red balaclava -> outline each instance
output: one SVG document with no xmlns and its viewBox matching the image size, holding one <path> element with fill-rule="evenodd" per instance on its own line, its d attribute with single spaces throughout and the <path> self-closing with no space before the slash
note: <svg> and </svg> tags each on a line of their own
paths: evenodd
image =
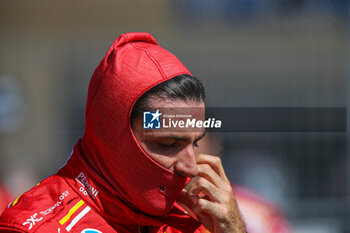
<svg viewBox="0 0 350 233">
<path fill-rule="evenodd" d="M 90 163 L 94 165 L 96 172 L 106 179 L 120 196 L 138 209 L 152 215 L 162 215 L 169 211 L 186 183 L 187 179 L 175 174 L 159 165 L 144 152 L 137 142 L 131 129 L 130 118 L 131 111 L 136 100 L 144 93 L 155 85 L 180 74 L 190 74 L 183 64 L 172 54 L 159 46 L 156 40 L 149 33 L 127 33 L 118 37 L 96 69 L 90 82 L 85 116 L 86 126 L 83 141 L 83 148 Z"/>
<path fill-rule="evenodd" d="M 148 224 L 150 215 L 160 217 L 151 217 L 165 223 L 171 214 L 175 214 L 172 222 L 185 223 L 190 220 L 182 215 L 175 201 L 190 178 L 180 176 L 164 168 L 149 157 L 136 141 L 130 123 L 130 116 L 134 103 L 141 95 L 154 86 L 180 74 L 191 74 L 184 65 L 172 54 L 159 46 L 156 40 L 149 33 L 127 33 L 119 36 L 110 48 L 96 69 L 90 82 L 85 115 L 85 130 L 83 138 L 76 145 L 72 155 L 61 173 L 65 176 L 69 173 L 76 179 L 67 179 L 69 183 L 77 182 L 71 186 L 83 184 L 94 201 L 94 205 L 98 208 L 112 221 L 120 221 L 121 217 L 117 216 L 113 220 L 113 216 L 121 213 L 128 218 L 139 224 Z M 148 216 L 146 221 L 144 216 Z"/>
</svg>

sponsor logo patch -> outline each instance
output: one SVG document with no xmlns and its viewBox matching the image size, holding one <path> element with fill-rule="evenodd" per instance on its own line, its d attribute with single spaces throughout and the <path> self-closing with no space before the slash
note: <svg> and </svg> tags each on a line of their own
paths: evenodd
<svg viewBox="0 0 350 233">
<path fill-rule="evenodd" d="M 60 206 L 65 198 L 66 197 L 70 194 L 69 193 L 68 191 L 64 191 L 59 197 L 58 199 L 59 199 L 56 203 L 47 209 L 46 210 L 40 211 L 41 215 L 45 216 L 49 214 L 55 210 L 56 208 Z"/>
<path fill-rule="evenodd" d="M 36 222 L 40 222 L 43 218 L 44 217 L 37 218 L 37 215 L 39 214 L 36 213 L 34 214 L 21 225 L 25 226 L 28 225 L 28 230 L 31 230 L 34 225 L 35 227 Z"/>
<path fill-rule="evenodd" d="M 99 192 L 97 189 L 90 184 L 85 175 L 83 172 L 80 172 L 80 173 L 75 179 L 83 185 L 84 187 L 81 187 L 79 190 L 85 195 L 90 194 L 91 197 L 96 198 Z M 85 191 L 84 189 L 85 188 Z"/>
<path fill-rule="evenodd" d="M 83 233 L 103 233 L 101 231 L 94 229 L 88 228 L 90 229 L 85 229 L 82 231 L 80 232 Z"/>
</svg>

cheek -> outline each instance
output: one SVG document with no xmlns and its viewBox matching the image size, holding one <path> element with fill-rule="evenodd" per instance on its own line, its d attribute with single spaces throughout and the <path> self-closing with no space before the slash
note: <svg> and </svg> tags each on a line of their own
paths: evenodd
<svg viewBox="0 0 350 233">
<path fill-rule="evenodd" d="M 160 165 L 169 170 L 173 172 L 174 170 L 175 159 L 172 157 L 156 154 L 152 153 L 148 153 L 149 156 L 156 162 Z"/>
</svg>

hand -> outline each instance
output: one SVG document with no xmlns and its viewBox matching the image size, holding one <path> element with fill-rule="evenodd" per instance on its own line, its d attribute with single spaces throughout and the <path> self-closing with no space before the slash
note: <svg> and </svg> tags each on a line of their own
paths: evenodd
<svg viewBox="0 0 350 233">
<path fill-rule="evenodd" d="M 187 191 L 183 190 L 178 200 L 181 203 L 188 207 L 197 217 L 206 229 L 213 233 L 245 233 L 247 232 L 239 211 L 232 189 L 231 185 L 225 174 L 220 158 L 212 155 L 201 154 L 197 155 L 198 173 L 198 178 L 190 187 Z"/>
</svg>

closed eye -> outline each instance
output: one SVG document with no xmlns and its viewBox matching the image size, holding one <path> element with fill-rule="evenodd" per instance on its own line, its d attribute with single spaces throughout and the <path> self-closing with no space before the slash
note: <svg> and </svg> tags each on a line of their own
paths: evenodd
<svg viewBox="0 0 350 233">
<path fill-rule="evenodd" d="M 159 146 L 164 147 L 171 147 L 175 146 L 175 142 L 171 142 L 173 143 L 158 143 Z"/>
</svg>

